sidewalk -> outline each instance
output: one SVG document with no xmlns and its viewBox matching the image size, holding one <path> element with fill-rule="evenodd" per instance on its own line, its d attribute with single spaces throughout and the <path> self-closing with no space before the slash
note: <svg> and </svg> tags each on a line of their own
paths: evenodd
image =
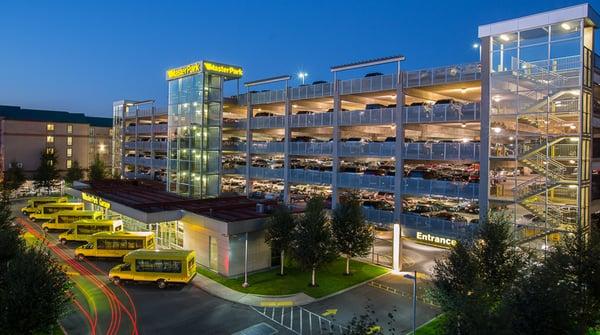
<svg viewBox="0 0 600 335">
<path fill-rule="evenodd" d="M 242 304 L 259 307 L 283 307 L 307 305 L 317 300 L 303 293 L 298 293 L 293 295 L 279 296 L 268 296 L 260 295 L 238 292 L 199 274 L 198 273 L 192 281 L 193 285 L 215 296 L 225 300 Z"/>
</svg>

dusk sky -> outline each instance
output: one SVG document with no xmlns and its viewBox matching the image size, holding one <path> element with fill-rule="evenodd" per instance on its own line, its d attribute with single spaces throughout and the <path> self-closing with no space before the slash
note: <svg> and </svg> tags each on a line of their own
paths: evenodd
<svg viewBox="0 0 600 335">
<path fill-rule="evenodd" d="M 98 116 L 111 116 L 112 101 L 122 99 L 156 99 L 158 107 L 166 105 L 167 87 L 165 80 L 165 69 L 204 59 L 243 66 L 245 72 L 242 82 L 285 74 L 296 74 L 300 69 L 309 73 L 308 81 L 331 80 L 330 66 L 372 58 L 401 54 L 407 56 L 402 68 L 411 69 L 477 61 L 480 55 L 471 45 L 477 42 L 477 25 L 484 24 L 581 3 L 569 0 L 441 1 L 238 1 L 8 1 L 0 3 L 0 105 L 18 105 L 29 108 L 64 110 Z M 596 9 L 600 9 L 600 0 L 589 1 Z"/>
</svg>

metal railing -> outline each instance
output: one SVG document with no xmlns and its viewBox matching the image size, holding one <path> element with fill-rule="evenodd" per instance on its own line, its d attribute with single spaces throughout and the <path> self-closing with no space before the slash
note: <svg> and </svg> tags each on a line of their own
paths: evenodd
<svg viewBox="0 0 600 335">
<path fill-rule="evenodd" d="M 297 115 L 293 115 L 289 116 L 289 123 L 291 128 L 314 127 L 331 126 L 333 122 L 333 113 L 327 112 L 328 113 L 305 114 Z"/>
<path fill-rule="evenodd" d="M 250 124 L 252 129 L 276 128 L 280 128 L 284 127 L 284 116 L 267 116 L 263 117 L 255 117 L 251 118 L 251 122 Z"/>
<path fill-rule="evenodd" d="M 395 156 L 395 142 L 375 142 L 371 143 L 349 142 L 340 142 L 338 147 L 340 156 Z"/>
<path fill-rule="evenodd" d="M 124 129 L 126 134 L 131 134 L 140 133 L 146 134 L 153 133 L 166 133 L 168 129 L 168 125 L 166 124 L 157 124 L 153 125 L 144 125 L 130 126 Z"/>
<path fill-rule="evenodd" d="M 333 93 L 333 85 L 330 83 L 321 83 L 323 84 L 307 85 L 302 85 L 304 86 L 290 88 L 290 100 L 296 100 L 307 99 L 323 97 L 331 96 Z"/>
<path fill-rule="evenodd" d="M 247 122 L 246 119 L 226 119 L 228 120 L 223 120 L 223 127 L 226 128 L 245 129 L 246 127 Z"/>
<path fill-rule="evenodd" d="M 407 178 L 402 178 L 402 191 L 404 194 L 423 195 L 446 196 L 451 197 L 471 199 L 477 199 L 479 194 L 479 183 L 454 182 L 429 179 Z"/>
<path fill-rule="evenodd" d="M 331 142 L 290 142 L 290 154 L 295 155 L 331 155 L 333 146 Z"/>
<path fill-rule="evenodd" d="M 252 153 L 274 153 L 283 152 L 284 150 L 284 143 L 282 142 L 252 142 L 251 148 L 250 148 Z"/>
<path fill-rule="evenodd" d="M 419 232 L 451 237 L 459 239 L 465 237 L 470 236 L 474 233 L 477 226 L 476 224 L 452 222 L 451 221 L 427 217 L 414 214 L 400 214 L 400 221 L 403 226 L 403 229 L 412 229 Z"/>
<path fill-rule="evenodd" d="M 332 172 L 328 171 L 321 171 L 302 169 L 290 169 L 290 182 L 299 183 L 313 184 L 317 184 L 330 185 L 332 182 Z"/>
<path fill-rule="evenodd" d="M 392 211 L 380 210 L 371 208 L 363 207 L 363 214 L 366 220 L 371 222 L 387 224 L 385 223 L 395 223 L 394 216 L 394 212 Z"/>
<path fill-rule="evenodd" d="M 128 142 L 123 142 L 125 149 L 133 150 L 138 149 L 136 150 L 153 151 L 151 150 L 158 151 L 166 151 L 167 149 L 167 142 L 165 141 L 132 141 Z"/>
<path fill-rule="evenodd" d="M 480 120 L 481 112 L 481 108 L 480 103 L 471 103 L 463 105 L 453 104 L 445 104 L 430 106 L 412 106 L 404 107 L 405 119 L 405 123 L 454 122 L 468 122 Z"/>
<path fill-rule="evenodd" d="M 385 176 L 367 175 L 351 173 L 338 173 L 338 186 L 342 188 L 361 189 L 369 189 L 393 192 L 394 190 L 394 176 Z"/>
<path fill-rule="evenodd" d="M 381 108 L 379 109 L 372 109 L 352 111 L 342 111 L 340 115 L 340 125 L 345 126 L 353 125 L 374 124 L 390 124 L 396 122 L 398 109 L 396 108 Z"/>
<path fill-rule="evenodd" d="M 479 62 L 471 63 L 418 70 L 410 71 L 406 71 L 404 78 L 404 87 L 410 87 L 428 86 L 432 85 L 466 81 L 480 80 L 481 76 L 481 66 Z"/>
<path fill-rule="evenodd" d="M 237 142 L 227 141 L 223 141 L 222 144 L 222 150 L 227 151 L 234 151 L 245 152 L 247 147 L 246 142 Z"/>
<path fill-rule="evenodd" d="M 478 161 L 480 157 L 480 143 L 472 142 L 466 143 L 405 143 L 404 158 L 409 159 L 436 160 L 473 160 Z"/>
<path fill-rule="evenodd" d="M 386 75 L 374 76 L 372 77 L 358 78 L 346 80 L 341 80 L 339 83 L 339 90 L 341 95 L 353 94 L 371 92 L 396 89 L 397 85 L 397 74 L 390 74 Z"/>
<path fill-rule="evenodd" d="M 258 167 L 250 167 L 250 176 L 251 178 L 260 179 L 283 179 L 283 169 L 282 168 L 274 169 Z"/>
</svg>

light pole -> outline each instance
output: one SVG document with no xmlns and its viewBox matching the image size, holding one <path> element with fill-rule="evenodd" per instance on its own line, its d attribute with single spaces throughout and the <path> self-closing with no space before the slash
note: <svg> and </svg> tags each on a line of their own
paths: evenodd
<svg viewBox="0 0 600 335">
<path fill-rule="evenodd" d="M 302 81 L 302 85 L 306 84 L 305 83 L 305 79 L 308 75 L 308 73 L 304 72 L 299 72 L 298 75 L 298 79 L 299 77 Z"/>
<path fill-rule="evenodd" d="M 412 328 L 413 328 L 412 334 L 415 335 L 416 333 L 416 300 L 417 280 L 417 271 L 414 271 L 414 276 L 409 274 L 404 275 L 404 277 L 408 279 L 413 281 L 413 324 Z"/>
<path fill-rule="evenodd" d="M 249 286 L 247 274 L 248 256 L 248 232 L 246 232 L 245 235 L 245 254 L 244 273 L 244 282 L 241 286 L 245 288 Z"/>
</svg>

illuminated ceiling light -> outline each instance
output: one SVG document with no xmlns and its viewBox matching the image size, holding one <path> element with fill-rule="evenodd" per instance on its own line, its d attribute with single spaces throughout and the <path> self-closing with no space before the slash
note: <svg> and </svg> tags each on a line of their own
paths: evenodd
<svg viewBox="0 0 600 335">
<path fill-rule="evenodd" d="M 494 100 L 492 101 L 497 102 L 501 101 L 501 97 L 502 96 L 496 95 L 491 98 Z"/>
<path fill-rule="evenodd" d="M 579 138 L 577 137 L 571 137 L 570 140 L 572 142 L 578 142 L 579 140 Z"/>
<path fill-rule="evenodd" d="M 572 28 L 569 24 L 565 22 L 566 23 L 562 23 L 561 26 L 564 30 L 568 30 L 567 31 L 572 29 Z"/>
<path fill-rule="evenodd" d="M 510 39 L 510 37 L 509 36 L 505 34 L 501 34 L 500 37 L 501 40 L 505 41 L 509 41 Z"/>
<path fill-rule="evenodd" d="M 492 130 L 497 134 L 499 134 L 502 130 L 502 128 L 498 127 L 493 127 Z"/>
<path fill-rule="evenodd" d="M 569 185 L 569 188 L 575 189 L 578 188 L 578 185 Z"/>
<path fill-rule="evenodd" d="M 467 143 L 471 141 L 470 140 L 469 138 L 463 138 L 462 141 L 463 143 Z"/>
<path fill-rule="evenodd" d="M 467 93 L 467 90 L 469 89 L 465 88 L 461 88 L 461 93 L 463 94 Z"/>
<path fill-rule="evenodd" d="M 466 123 L 462 123 L 461 126 L 463 128 L 465 128 L 467 126 Z"/>
<path fill-rule="evenodd" d="M 578 96 L 580 95 L 580 91 L 578 90 L 572 90 L 568 92 L 570 93 L 570 94 Z"/>
<path fill-rule="evenodd" d="M 569 125 L 569 128 L 573 130 L 577 128 L 576 127 L 575 125 Z"/>
<path fill-rule="evenodd" d="M 291 106 L 294 108 L 298 108 L 298 105 L 294 104 Z"/>
<path fill-rule="evenodd" d="M 575 160 L 569 160 L 570 165 L 571 164 L 575 164 Z"/>
<path fill-rule="evenodd" d="M 197 106 L 197 102 L 193 102 L 192 106 L 193 104 L 193 106 Z"/>
<path fill-rule="evenodd" d="M 510 141 L 513 141 L 514 139 L 513 135 L 512 137 L 511 135 L 509 138 Z"/>
</svg>

